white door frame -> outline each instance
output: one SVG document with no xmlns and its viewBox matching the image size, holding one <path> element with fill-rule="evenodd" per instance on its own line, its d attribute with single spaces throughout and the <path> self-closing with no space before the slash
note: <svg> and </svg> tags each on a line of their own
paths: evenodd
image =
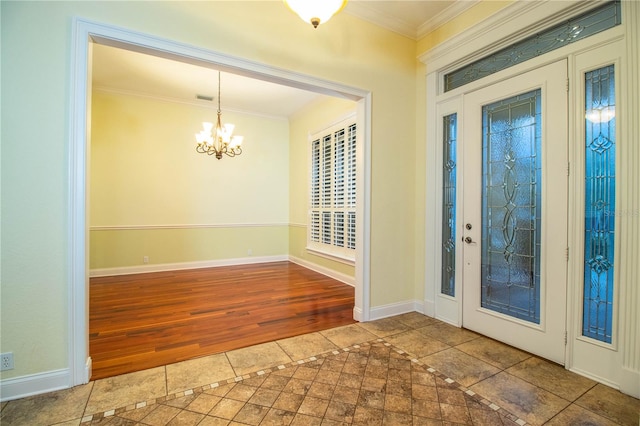
<svg viewBox="0 0 640 426">
<path fill-rule="evenodd" d="M 576 95 L 580 77 L 574 61 L 577 54 L 619 40 L 625 45 L 616 83 L 620 88 L 621 95 L 617 102 L 622 113 L 618 122 L 620 136 L 619 147 L 625 154 L 619 156 L 617 184 L 621 187 L 618 208 L 627 213 L 617 218 L 616 231 L 623 229 L 617 236 L 616 257 L 617 276 L 615 283 L 619 297 L 618 314 L 620 318 L 618 330 L 619 338 L 615 357 L 606 358 L 607 377 L 588 369 L 573 368 L 577 360 L 573 345 L 577 338 L 579 304 L 582 291 L 582 282 L 574 277 L 582 262 L 579 237 L 576 232 L 570 233 L 569 245 L 577 248 L 575 255 L 570 258 L 567 304 L 568 343 L 565 364 L 566 368 L 605 383 L 635 397 L 640 397 L 640 332 L 637 326 L 640 320 L 640 290 L 636 284 L 640 274 L 637 259 L 640 250 L 638 216 L 640 209 L 640 190 L 636 184 L 639 179 L 640 149 L 632 145 L 640 131 L 640 83 L 640 3 L 632 1 L 622 1 L 622 25 L 592 36 L 495 74 L 496 78 L 515 75 L 562 58 L 569 58 L 570 97 L 569 106 L 570 149 L 576 150 L 575 129 L 582 119 Z M 461 325 L 459 288 L 454 298 L 440 296 L 440 247 L 442 191 L 441 186 L 442 156 L 439 135 L 441 111 L 439 105 L 455 105 L 464 92 L 484 86 L 481 80 L 444 93 L 442 76 L 446 73 L 479 59 L 551 26 L 598 6 L 600 2 L 514 2 L 484 21 L 436 46 L 419 57 L 426 67 L 427 104 L 426 109 L 426 212 L 425 301 L 425 313 L 456 325 Z M 531 22 L 530 27 L 522 28 L 522 21 Z"/>
<path fill-rule="evenodd" d="M 69 311 L 68 322 L 69 386 L 87 383 L 91 375 L 91 360 L 89 356 L 88 299 L 89 268 L 88 261 L 88 177 L 90 133 L 89 113 L 91 94 L 91 44 L 95 42 L 202 66 L 215 68 L 249 77 L 329 95 L 350 99 L 357 102 L 358 129 L 362 129 L 362 143 L 357 147 L 358 169 L 357 202 L 356 273 L 354 319 L 366 322 L 370 317 L 370 234 L 371 142 L 371 92 L 364 90 L 216 52 L 210 50 L 75 17 L 73 23 L 70 82 L 70 110 L 69 183 L 69 262 L 70 280 L 68 298 Z"/>
</svg>

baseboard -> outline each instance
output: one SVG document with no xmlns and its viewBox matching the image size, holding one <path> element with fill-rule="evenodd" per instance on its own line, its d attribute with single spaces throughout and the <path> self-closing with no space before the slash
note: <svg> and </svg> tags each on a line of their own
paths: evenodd
<svg viewBox="0 0 640 426">
<path fill-rule="evenodd" d="M 572 367 L 567 369 L 568 370 L 579 375 L 600 383 L 617 390 L 621 390 L 619 384 L 606 379 L 597 375 L 593 374 L 581 369 Z"/>
<path fill-rule="evenodd" d="M 94 269 L 90 270 L 90 277 L 98 277 L 124 275 L 143 273 L 193 269 L 228 266 L 249 264 L 285 261 L 289 260 L 288 255 L 277 255 L 275 256 L 249 257 L 230 259 L 174 263 L 141 265 L 128 267 Z"/>
<path fill-rule="evenodd" d="M 307 261 L 303 259 L 293 256 L 289 256 L 288 260 L 299 265 L 334 279 L 340 281 L 353 287 L 355 287 L 355 277 L 350 276 L 313 263 Z"/>
<path fill-rule="evenodd" d="M 362 309 L 355 307 L 354 306 L 353 313 L 353 318 L 355 321 L 362 322 L 363 320 L 363 313 Z"/>
<path fill-rule="evenodd" d="M 418 300 L 410 300 L 412 301 L 407 301 L 390 304 L 372 308 L 370 310 L 370 320 L 376 320 L 411 312 L 418 312 L 423 313 L 424 308 L 422 302 Z"/>
<path fill-rule="evenodd" d="M 435 302 L 431 300 L 424 300 L 423 305 L 423 309 L 422 313 L 425 315 L 432 317 L 435 317 Z"/>
<path fill-rule="evenodd" d="M 635 398 L 640 398 L 640 372 L 635 371 L 623 368 L 620 383 L 614 382 L 600 376 L 592 374 L 579 368 L 569 368 L 569 371 L 605 385 L 612 388 L 620 391 Z"/>
<path fill-rule="evenodd" d="M 628 369 L 623 367 L 622 369 L 623 373 L 621 376 L 619 390 L 628 395 L 632 396 L 636 398 L 640 398 L 640 371 Z"/>
<path fill-rule="evenodd" d="M 87 359 L 85 363 L 85 368 L 84 373 L 85 377 L 84 378 L 84 382 L 87 383 L 89 382 L 92 375 L 92 359 L 91 357 L 87 357 Z"/>
<path fill-rule="evenodd" d="M 4 402 L 30 396 L 69 388 L 71 382 L 69 369 L 61 369 L 48 372 L 8 379 L 0 380 L 0 401 Z"/>
</svg>

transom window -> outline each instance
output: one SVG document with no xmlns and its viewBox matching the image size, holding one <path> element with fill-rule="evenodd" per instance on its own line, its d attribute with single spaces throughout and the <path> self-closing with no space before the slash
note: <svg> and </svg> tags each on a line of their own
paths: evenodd
<svg viewBox="0 0 640 426">
<path fill-rule="evenodd" d="M 444 76 L 444 91 L 449 91 L 497 72 L 559 48 L 621 24 L 621 8 L 619 0 L 607 2 L 601 6 L 518 42 L 490 55 L 449 73 Z"/>
<path fill-rule="evenodd" d="M 311 139 L 310 172 L 310 204 L 309 209 L 308 250 L 349 261 L 355 260 L 356 236 L 356 129 L 355 118 L 351 118 L 315 135 Z"/>
</svg>

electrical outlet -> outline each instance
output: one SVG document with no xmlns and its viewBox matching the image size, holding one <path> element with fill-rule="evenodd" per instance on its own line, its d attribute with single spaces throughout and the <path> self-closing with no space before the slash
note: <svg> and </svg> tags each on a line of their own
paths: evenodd
<svg viewBox="0 0 640 426">
<path fill-rule="evenodd" d="M 11 352 L 7 352 L 9 353 L 4 353 L 0 354 L 0 371 L 10 370 L 14 368 L 14 364 L 13 353 Z"/>
<path fill-rule="evenodd" d="M 143 262 L 144 264 L 148 264 L 149 262 L 149 256 L 143 256 Z"/>
</svg>

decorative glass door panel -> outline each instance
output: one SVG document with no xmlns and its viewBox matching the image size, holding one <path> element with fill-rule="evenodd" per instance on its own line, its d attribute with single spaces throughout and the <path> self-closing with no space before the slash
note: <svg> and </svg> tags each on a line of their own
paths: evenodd
<svg viewBox="0 0 640 426">
<path fill-rule="evenodd" d="M 458 246 L 462 251 L 463 325 L 467 328 L 562 364 L 565 357 L 567 212 L 568 185 L 566 61 L 560 61 L 468 93 L 463 99 L 464 135 L 458 142 L 463 160 L 462 183 L 462 223 Z"/>
<path fill-rule="evenodd" d="M 456 162 L 457 154 L 456 150 L 457 128 L 457 114 L 454 113 L 443 117 L 443 201 L 442 220 L 443 224 L 442 231 L 442 266 L 441 293 L 448 296 L 455 296 L 455 266 L 456 244 Z"/>
<path fill-rule="evenodd" d="M 538 324 L 540 320 L 540 258 L 541 154 L 541 88 L 530 92 L 493 103 L 482 108 L 482 217 L 481 306 L 488 309 Z"/>
<path fill-rule="evenodd" d="M 614 279 L 615 196 L 615 150 L 616 146 L 615 115 L 615 91 L 614 66 L 611 65 L 585 74 L 585 196 L 585 261 L 582 335 L 607 343 L 612 343 Z"/>
</svg>

